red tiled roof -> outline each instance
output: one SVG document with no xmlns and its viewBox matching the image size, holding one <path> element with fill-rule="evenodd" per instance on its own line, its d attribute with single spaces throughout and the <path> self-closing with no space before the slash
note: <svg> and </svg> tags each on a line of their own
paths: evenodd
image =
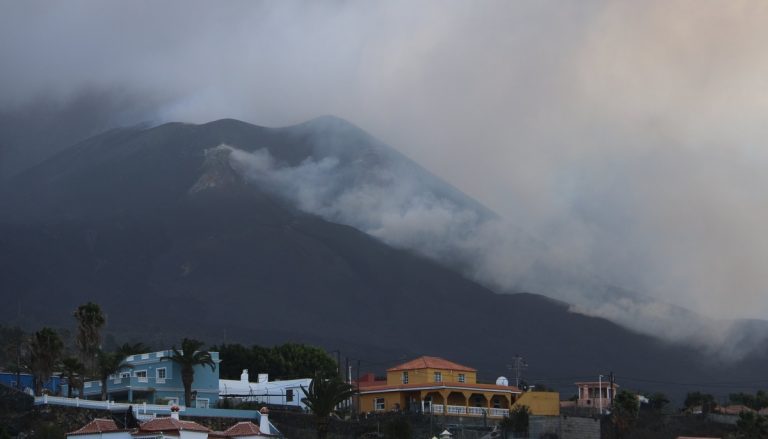
<svg viewBox="0 0 768 439">
<path fill-rule="evenodd" d="M 598 381 L 579 382 L 573 383 L 576 385 L 586 385 L 590 386 L 599 387 L 601 383 L 603 385 L 602 386 L 606 388 L 610 387 L 610 381 L 608 380 L 603 380 L 602 382 Z M 614 387 L 621 387 L 616 383 L 614 382 Z"/>
<path fill-rule="evenodd" d="M 223 432 L 224 436 L 246 436 L 261 435 L 259 427 L 255 424 L 251 422 L 245 421 L 243 422 L 239 422 Z"/>
<path fill-rule="evenodd" d="M 78 430 L 66 434 L 69 435 L 93 434 L 120 430 L 113 419 L 95 419 Z"/>
<path fill-rule="evenodd" d="M 740 405 L 736 404 L 737 405 L 731 405 L 722 407 L 718 407 L 715 411 L 725 414 L 734 414 L 736 415 L 742 412 L 756 412 L 753 409 L 744 405 Z"/>
<path fill-rule="evenodd" d="M 465 390 L 472 389 L 507 392 L 517 393 L 521 393 L 518 387 L 510 386 L 503 386 L 492 384 L 481 384 L 459 383 L 452 382 L 450 383 L 419 383 L 392 385 L 365 386 L 360 389 L 361 393 L 371 393 L 391 391 L 402 390 L 413 390 L 417 389 L 436 390 L 452 389 Z"/>
<path fill-rule="evenodd" d="M 168 417 L 164 417 L 160 418 L 156 418 L 148 421 L 140 425 L 139 430 L 141 432 L 157 432 L 180 431 L 184 430 L 189 431 L 211 432 L 210 429 L 195 422 L 191 421 L 183 421 Z"/>
<path fill-rule="evenodd" d="M 410 361 L 393 367 L 386 371 L 392 371 L 409 370 L 430 368 L 435 369 L 476 372 L 476 369 L 461 365 L 438 357 L 423 356 Z"/>
</svg>

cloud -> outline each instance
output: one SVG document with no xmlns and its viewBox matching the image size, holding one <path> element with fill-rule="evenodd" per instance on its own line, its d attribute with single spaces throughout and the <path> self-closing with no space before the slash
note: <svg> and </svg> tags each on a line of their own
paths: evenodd
<svg viewBox="0 0 768 439">
<path fill-rule="evenodd" d="M 321 114 L 334 114 L 354 122 L 483 203 L 548 247 L 566 272 L 586 270 L 610 284 L 641 292 L 656 301 L 689 308 L 710 318 L 763 317 L 768 313 L 768 282 L 762 262 L 768 257 L 768 239 L 762 231 L 768 217 L 768 204 L 764 199 L 768 102 L 767 4 L 744 1 L 553 2 L 534 1 L 466 3 L 462 2 L 229 2 L 215 7 L 206 2 L 110 3 L 95 1 L 44 2 L 30 1 L 5 4 L 0 19 L 0 109 L 8 109 L 42 94 L 63 101 L 87 87 L 128 90 L 146 96 L 167 95 L 152 108 L 152 120 L 206 121 L 228 116 L 270 126 L 293 124 Z M 472 216 L 425 197 L 408 210 L 360 220 L 366 231 L 394 242 L 423 239 L 427 251 L 441 253 L 445 247 L 424 224 L 431 222 L 464 231 Z M 337 197 L 337 205 L 312 205 L 322 189 L 336 195 L 340 188 L 294 187 L 295 195 L 308 210 L 323 209 L 323 215 L 337 215 L 353 206 L 377 207 L 381 197 L 374 190 Z M 586 305 L 603 296 L 580 285 L 572 285 L 569 299 Z M 617 320 L 658 312 L 639 301 L 642 314 L 606 307 L 600 312 Z M 505 272 L 502 251 L 475 271 Z M 307 162 L 306 173 L 343 168 L 339 163 Z M 482 239 L 457 241 L 469 252 L 483 255 Z M 497 282 L 506 286 L 518 278 L 516 261 L 505 266 L 512 273 Z"/>
</svg>

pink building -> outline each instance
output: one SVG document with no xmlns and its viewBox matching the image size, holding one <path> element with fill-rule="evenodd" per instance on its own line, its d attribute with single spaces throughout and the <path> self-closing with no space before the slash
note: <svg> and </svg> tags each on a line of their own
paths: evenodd
<svg viewBox="0 0 768 439">
<path fill-rule="evenodd" d="M 619 386 L 615 382 L 613 385 L 607 381 L 581 382 L 574 383 L 578 386 L 578 398 L 576 402 L 576 407 L 592 407 L 598 409 L 602 408 L 604 410 L 609 409 L 615 396 L 617 390 Z"/>
</svg>

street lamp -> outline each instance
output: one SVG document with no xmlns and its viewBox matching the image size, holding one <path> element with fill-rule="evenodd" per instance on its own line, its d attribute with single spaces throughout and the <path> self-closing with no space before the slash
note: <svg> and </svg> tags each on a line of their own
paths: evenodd
<svg viewBox="0 0 768 439">
<path fill-rule="evenodd" d="M 598 392 L 599 398 L 599 409 L 601 416 L 603 413 L 602 404 L 603 400 L 602 385 L 602 378 L 604 377 L 601 373 L 599 376 L 599 394 Z"/>
</svg>

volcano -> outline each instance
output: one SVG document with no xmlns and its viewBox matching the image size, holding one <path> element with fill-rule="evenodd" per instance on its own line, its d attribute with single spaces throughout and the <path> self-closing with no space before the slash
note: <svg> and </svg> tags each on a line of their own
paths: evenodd
<svg viewBox="0 0 768 439">
<path fill-rule="evenodd" d="M 495 213 L 356 127 L 335 117 L 323 117 L 293 127 L 267 128 L 229 119 L 203 124 L 168 123 L 160 126 L 114 129 L 78 143 L 5 182 L 0 190 L 0 301 L 0 321 L 35 329 L 43 325 L 72 327 L 72 310 L 88 300 L 100 303 L 108 315 L 108 330 L 117 339 L 135 339 L 165 347 L 188 335 L 210 343 L 231 342 L 270 344 L 288 341 L 315 343 L 381 369 L 408 357 L 436 355 L 479 368 L 481 380 L 507 374 L 514 355 L 524 354 L 529 365 L 525 379 L 568 391 L 572 382 L 614 371 L 620 384 L 646 390 L 664 389 L 668 393 L 708 388 L 731 374 L 744 381 L 762 379 L 764 355 L 723 365 L 699 349 L 636 333 L 606 320 L 574 313 L 569 305 L 529 291 L 494 292 L 461 271 L 462 260 L 436 259 L 428 253 L 406 249 L 375 233 L 377 224 L 358 223 L 326 201 L 339 198 L 339 191 L 360 185 L 408 179 L 408 186 L 435 202 L 458 206 L 476 222 L 496 217 Z M 296 187 L 298 174 L 275 171 L 323 167 L 328 171 Z M 301 197 L 310 183 L 325 197 L 311 206 Z M 267 166 L 249 166 L 244 158 L 265 159 Z M 536 241 L 521 234 L 524 245 L 536 248 Z"/>
</svg>

